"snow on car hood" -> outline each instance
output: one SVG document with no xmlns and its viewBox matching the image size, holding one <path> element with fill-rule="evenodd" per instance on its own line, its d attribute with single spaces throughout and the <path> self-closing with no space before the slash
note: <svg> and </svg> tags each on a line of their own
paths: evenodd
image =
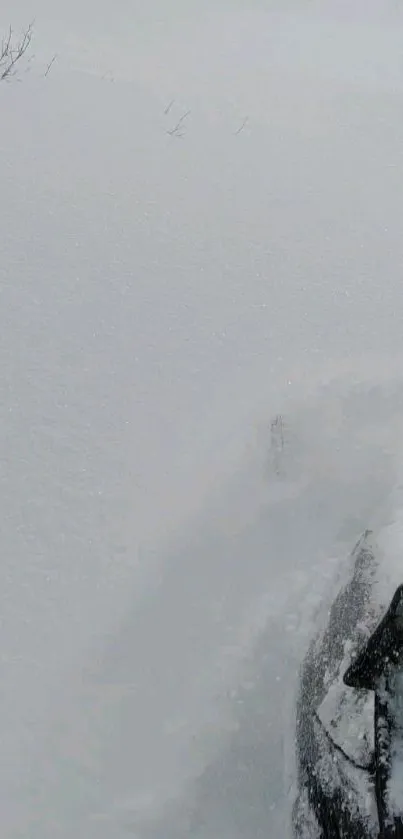
<svg viewBox="0 0 403 839">
<path fill-rule="evenodd" d="M 369 770 L 374 752 L 374 693 L 367 691 L 358 691 L 347 687 L 339 680 L 332 684 L 324 699 L 318 709 L 317 714 L 325 730 L 337 748 L 352 762 L 361 768 Z"/>
<path fill-rule="evenodd" d="M 325 696 L 317 710 L 318 717 L 327 734 L 334 744 L 351 762 L 364 769 L 370 769 L 374 748 L 374 692 L 365 690 L 359 690 L 346 686 L 343 682 L 343 676 L 364 636 L 369 637 L 376 625 L 388 608 L 397 588 L 403 581 L 403 462 L 399 469 L 395 488 L 374 520 L 372 547 L 374 558 L 374 566 L 371 571 L 371 591 L 368 607 L 367 619 L 357 627 L 355 637 L 346 639 L 343 658 L 335 675 L 328 677 L 328 686 Z"/>
</svg>

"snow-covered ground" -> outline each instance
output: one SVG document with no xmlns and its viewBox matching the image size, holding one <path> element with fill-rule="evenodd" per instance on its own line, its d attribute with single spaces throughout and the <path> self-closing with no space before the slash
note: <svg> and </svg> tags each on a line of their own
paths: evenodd
<svg viewBox="0 0 403 839">
<path fill-rule="evenodd" d="M 0 187 L 3 212 L 0 227 L 0 444 L 2 523 L 1 597 L 0 788 L 1 835 L 6 839 L 116 839 L 129 835 L 147 839 L 242 839 L 286 835 L 293 780 L 292 727 L 296 672 L 320 603 L 330 597 L 341 566 L 360 531 L 373 523 L 400 474 L 403 408 L 402 267 L 403 169 L 401 16 L 396 4 L 330 4 L 326 10 L 289 2 L 286 13 L 273 3 L 150 3 L 145 10 L 122 0 L 109 5 L 86 0 L 65 4 L 6 2 L 0 10 L 0 24 L 21 26 L 35 17 L 35 56 L 16 82 L 0 85 Z M 57 57 L 46 79 L 43 73 L 55 53 Z"/>
</svg>

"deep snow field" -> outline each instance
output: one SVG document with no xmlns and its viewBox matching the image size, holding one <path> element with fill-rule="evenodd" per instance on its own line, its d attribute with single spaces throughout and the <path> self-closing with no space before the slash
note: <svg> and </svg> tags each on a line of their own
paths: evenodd
<svg viewBox="0 0 403 839">
<path fill-rule="evenodd" d="M 0 11 L 1 30 L 35 21 L 32 49 L 16 79 L 0 84 L 0 477 L 1 483 L 0 806 L 2 839 L 260 839 L 288 837 L 293 788 L 293 716 L 298 667 L 317 619 L 332 597 L 360 531 L 403 516 L 394 491 L 403 477 L 403 120 L 403 15 L 397 3 L 293 3 L 195 2 L 106 3 L 6 0 Z"/>
</svg>

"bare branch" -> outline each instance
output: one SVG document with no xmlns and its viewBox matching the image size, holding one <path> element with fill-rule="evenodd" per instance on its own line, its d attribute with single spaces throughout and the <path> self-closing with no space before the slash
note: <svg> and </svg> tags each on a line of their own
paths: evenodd
<svg viewBox="0 0 403 839">
<path fill-rule="evenodd" d="M 248 117 L 246 117 L 243 121 L 240 127 L 234 132 L 235 136 L 236 136 L 241 133 L 241 132 L 245 127 L 248 121 Z"/>
<path fill-rule="evenodd" d="M 7 34 L 1 43 L 0 52 L 0 81 L 6 81 L 17 75 L 20 61 L 25 55 L 30 47 L 33 35 L 33 24 L 32 22 L 19 38 L 15 38 L 12 28 L 10 27 Z"/>
<path fill-rule="evenodd" d="M 175 100 L 173 99 L 172 99 L 167 106 L 164 111 L 164 114 L 167 115 L 170 111 L 173 105 Z"/>
<path fill-rule="evenodd" d="M 171 129 L 166 132 L 171 136 L 175 136 L 181 139 L 184 135 L 183 125 L 184 121 L 190 113 L 190 110 L 187 110 L 178 121 L 176 125 Z"/>
<path fill-rule="evenodd" d="M 168 130 L 167 133 L 168 134 L 171 136 L 175 136 L 177 138 L 182 138 L 185 136 L 184 133 L 180 133 L 175 129 L 171 129 L 173 130 Z"/>
<path fill-rule="evenodd" d="M 46 70 L 44 74 L 44 77 L 47 77 L 57 57 L 57 53 L 56 55 L 55 53 L 51 60 L 47 66 Z"/>
<path fill-rule="evenodd" d="M 9 53 L 10 51 L 12 35 L 12 30 L 10 26 L 7 37 L 2 39 L 1 51 L 0 58 L 0 62 L 4 60 Z"/>
</svg>

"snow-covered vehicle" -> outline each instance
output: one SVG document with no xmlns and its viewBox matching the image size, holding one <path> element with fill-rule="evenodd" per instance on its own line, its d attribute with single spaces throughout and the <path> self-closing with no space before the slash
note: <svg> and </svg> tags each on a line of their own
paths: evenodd
<svg viewBox="0 0 403 839">
<path fill-rule="evenodd" d="M 367 530 L 353 549 L 350 575 L 331 606 L 325 626 L 312 641 L 301 670 L 296 733 L 298 777 L 298 792 L 293 811 L 293 831 L 297 839 L 387 839 L 403 837 L 403 584 L 403 554 L 400 562 L 395 549 L 392 561 L 376 543 L 372 533 Z"/>
</svg>

